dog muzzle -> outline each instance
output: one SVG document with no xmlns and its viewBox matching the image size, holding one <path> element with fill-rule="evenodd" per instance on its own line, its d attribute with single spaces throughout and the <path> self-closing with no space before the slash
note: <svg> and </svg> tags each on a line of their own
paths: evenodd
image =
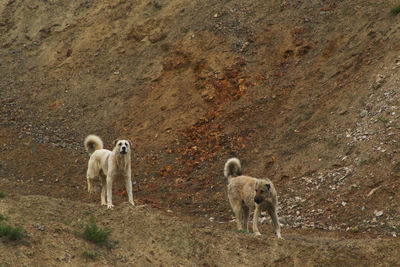
<svg viewBox="0 0 400 267">
<path fill-rule="evenodd" d="M 263 201 L 263 199 L 259 197 L 255 197 L 254 199 L 254 203 L 255 201 L 258 205 L 259 204 Z"/>
<path fill-rule="evenodd" d="M 121 147 L 120 154 L 127 154 L 127 148 L 125 147 Z"/>
</svg>

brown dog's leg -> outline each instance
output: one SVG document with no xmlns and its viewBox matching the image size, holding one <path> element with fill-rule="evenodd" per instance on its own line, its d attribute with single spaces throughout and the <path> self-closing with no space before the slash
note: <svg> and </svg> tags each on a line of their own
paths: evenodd
<svg viewBox="0 0 400 267">
<path fill-rule="evenodd" d="M 243 224 L 243 229 L 246 229 L 248 233 L 249 231 L 249 227 L 248 223 L 249 217 L 249 207 L 248 207 L 244 205 L 242 206 L 243 212 L 243 220 L 244 226 Z"/>
<path fill-rule="evenodd" d="M 236 219 L 237 225 L 237 229 L 240 230 L 238 231 L 243 230 L 243 210 L 241 205 L 240 204 L 238 205 L 232 205 L 232 208 L 234 212 Z"/>
<path fill-rule="evenodd" d="M 272 221 L 274 225 L 274 227 L 275 233 L 278 238 L 282 238 L 281 236 L 280 229 L 280 225 L 277 214 L 276 209 L 274 206 L 270 206 L 272 207 L 268 207 L 267 210 L 269 214 L 271 217 Z"/>
<path fill-rule="evenodd" d="M 256 208 L 255 208 L 253 220 L 253 233 L 256 235 L 261 235 L 258 228 L 258 219 L 260 215 L 261 210 L 260 209 L 259 205 L 255 203 Z"/>
</svg>

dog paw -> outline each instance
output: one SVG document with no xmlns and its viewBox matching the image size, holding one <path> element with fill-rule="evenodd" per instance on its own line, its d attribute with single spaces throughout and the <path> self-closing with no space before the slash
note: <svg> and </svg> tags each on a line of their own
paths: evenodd
<svg viewBox="0 0 400 267">
<path fill-rule="evenodd" d="M 111 209 L 115 206 L 113 204 L 107 204 L 107 209 Z"/>
<path fill-rule="evenodd" d="M 257 236 L 261 236 L 261 233 L 259 232 L 254 232 L 254 235 Z"/>
<path fill-rule="evenodd" d="M 133 206 L 135 206 L 135 205 L 134 201 L 130 201 L 129 203 Z"/>
</svg>

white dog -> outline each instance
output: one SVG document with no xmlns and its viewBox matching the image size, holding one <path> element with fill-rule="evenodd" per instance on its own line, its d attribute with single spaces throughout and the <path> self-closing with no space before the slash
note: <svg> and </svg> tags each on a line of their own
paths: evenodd
<svg viewBox="0 0 400 267">
<path fill-rule="evenodd" d="M 85 138 L 84 144 L 86 151 L 89 153 L 90 157 L 88 164 L 87 175 L 88 193 L 92 193 L 93 189 L 91 181 L 93 179 L 100 178 L 102 183 L 101 200 L 101 205 L 107 205 L 108 210 L 113 207 L 112 200 L 112 182 L 117 178 L 125 180 L 124 181 L 130 204 L 134 205 L 132 189 L 131 172 L 131 142 L 128 140 L 114 140 L 114 149 L 111 151 L 103 148 L 103 142 L 97 135 L 90 135 Z M 107 204 L 105 199 L 106 191 L 107 189 Z"/>
</svg>

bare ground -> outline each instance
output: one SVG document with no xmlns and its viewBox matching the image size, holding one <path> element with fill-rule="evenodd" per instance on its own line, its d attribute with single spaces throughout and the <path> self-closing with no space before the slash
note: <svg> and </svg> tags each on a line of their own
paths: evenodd
<svg viewBox="0 0 400 267">
<path fill-rule="evenodd" d="M 384 265 L 391 266 L 399 264 L 397 236 L 400 232 L 399 213 L 399 97 L 399 18 L 389 11 L 397 3 L 385 1 L 299 1 L 292 3 L 284 1 L 254 2 L 230 1 L 121 1 L 16 1 L 0 2 L 0 151 L 0 190 L 8 195 L 0 201 L 0 213 L 7 217 L 9 223 L 24 226 L 26 237 L 15 243 L 1 239 L 0 248 L 2 265 L 183 265 Z M 262 238 L 235 232 L 232 214 L 226 198 L 226 183 L 222 174 L 223 163 L 231 156 L 240 157 L 246 174 L 271 178 L 278 190 L 284 241 L 274 238 L 268 219 L 262 225 Z M 87 158 L 82 145 L 84 137 L 91 132 L 101 136 L 109 149 L 114 138 L 127 137 L 134 142 L 133 167 L 135 201 L 140 207 L 128 207 L 122 184 L 114 187 L 115 209 L 109 212 L 99 205 L 99 194 L 90 195 L 86 192 L 85 173 Z M 112 228 L 111 248 L 96 247 L 75 234 L 92 214 L 100 225 Z M 98 251 L 97 259 L 91 261 L 82 256 L 83 251 Z"/>
</svg>

